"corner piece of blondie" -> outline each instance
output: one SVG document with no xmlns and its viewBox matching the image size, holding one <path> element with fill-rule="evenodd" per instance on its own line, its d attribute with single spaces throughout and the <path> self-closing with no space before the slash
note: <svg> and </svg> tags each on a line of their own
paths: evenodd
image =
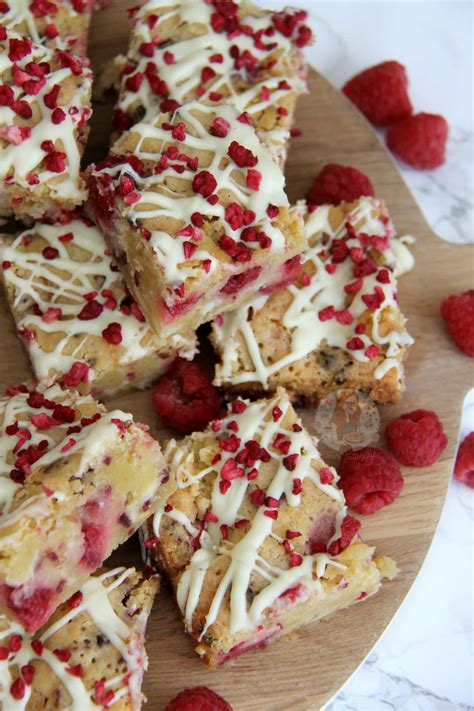
<svg viewBox="0 0 474 711">
<path fill-rule="evenodd" d="M 146 524 L 144 548 L 171 578 L 187 631 L 197 642 L 196 650 L 208 666 L 214 667 L 246 651 L 257 648 L 310 622 L 319 619 L 375 593 L 384 577 L 393 577 L 397 571 L 395 563 L 387 557 L 374 557 L 374 550 L 358 538 L 359 522 L 347 514 L 343 493 L 336 487 L 337 473 L 322 461 L 313 437 L 304 429 L 284 390 L 280 389 L 274 398 L 253 402 L 235 400 L 223 420 L 213 422 L 207 430 L 167 444 L 164 454 L 171 471 L 177 478 L 178 489 Z"/>
<path fill-rule="evenodd" d="M 3 510 L 0 521 L 0 612 L 23 625 L 27 631 L 34 632 L 44 624 L 58 605 L 70 597 L 103 562 L 117 546 L 127 540 L 156 508 L 176 489 L 157 443 L 144 426 L 135 424 L 131 415 L 118 410 L 108 412 L 90 397 L 62 391 L 58 385 L 33 391 L 22 385 L 8 390 L 7 396 L 0 400 L 1 451 L 0 488 L 0 505 Z"/>
<path fill-rule="evenodd" d="M 132 568 L 116 568 L 101 571 L 87 580 L 81 588 L 58 608 L 47 624 L 33 636 L 26 634 L 20 625 L 0 615 L 0 708 L 5 709 L 22 709 L 26 711 L 43 711 L 47 709 L 75 709 L 82 711 L 105 708 L 115 711 L 139 711 L 145 698 L 141 691 L 143 674 L 147 667 L 147 657 L 145 649 L 145 629 L 158 586 L 157 576 L 146 579 Z"/>
<path fill-rule="evenodd" d="M 63 215 L 57 224 L 35 223 L 31 228 L 13 236 L 3 236 L 0 240 L 0 274 L 17 331 L 26 348 L 37 380 L 49 384 L 56 381 L 85 393 L 90 392 L 96 397 L 111 396 L 133 387 L 143 387 L 164 373 L 177 355 L 192 358 L 197 350 L 196 338 L 192 334 L 188 337 L 175 336 L 167 340 L 158 338 L 146 323 L 139 307 L 129 293 L 118 267 L 114 264 L 100 230 L 80 214 Z"/>
<path fill-rule="evenodd" d="M 85 186 L 80 174 L 80 162 L 88 133 L 87 123 L 91 115 L 90 100 L 92 73 L 87 61 L 64 50 L 52 50 L 0 25 L 0 100 L 1 106 L 0 133 L 0 217 L 14 216 L 28 221 L 32 218 L 57 215 L 62 209 L 71 209 L 84 202 L 86 197 Z"/>
<path fill-rule="evenodd" d="M 407 349 L 413 342 L 405 327 L 405 319 L 399 307 L 397 277 L 404 268 L 400 259 L 412 259 L 402 240 L 395 237 L 394 228 L 382 200 L 362 196 L 357 202 L 320 206 L 305 215 L 308 245 L 303 254 L 303 270 L 295 284 L 267 295 L 261 295 L 250 304 L 214 319 L 211 339 L 220 360 L 216 368 L 215 383 L 227 389 L 248 392 L 274 391 L 277 386 L 285 387 L 294 399 L 316 404 L 319 400 L 338 388 L 350 388 L 363 391 L 378 403 L 395 402 L 405 388 L 403 362 Z"/>
<path fill-rule="evenodd" d="M 168 111 L 192 100 L 230 103 L 240 112 L 246 112 L 260 136 L 279 161 L 284 162 L 297 98 L 306 88 L 306 69 L 302 48 L 312 40 L 311 30 L 305 23 L 306 15 L 304 11 L 288 8 L 281 12 L 270 12 L 247 2 L 220 3 L 197 0 L 191 6 L 182 0 L 162 1 L 151 0 L 135 9 L 130 45 L 120 80 L 120 92 L 115 119 L 117 130 L 129 129 L 136 121 L 153 120 L 160 111 Z"/>
<path fill-rule="evenodd" d="M 230 105 L 208 106 L 197 101 L 184 105 L 171 114 L 161 114 L 155 122 L 137 124 L 114 144 L 110 158 L 101 165 L 89 170 L 89 212 L 102 228 L 131 291 L 149 323 L 157 333 L 167 336 L 177 333 L 192 332 L 219 313 L 246 303 L 260 291 L 288 281 L 299 267 L 299 255 L 304 246 L 303 222 L 297 210 L 291 210 L 284 190 L 285 182 L 281 168 L 275 163 L 270 152 L 260 142 L 250 122 Z"/>
</svg>

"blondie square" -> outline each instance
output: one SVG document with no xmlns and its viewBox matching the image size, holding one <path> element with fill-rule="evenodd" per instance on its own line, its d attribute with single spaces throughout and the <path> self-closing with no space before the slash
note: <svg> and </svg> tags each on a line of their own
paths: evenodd
<svg viewBox="0 0 474 711">
<path fill-rule="evenodd" d="M 132 387 L 143 387 L 164 373 L 178 354 L 192 358 L 196 351 L 196 340 L 193 336 L 185 337 L 175 336 L 168 341 L 160 340 L 148 326 L 137 304 L 130 295 L 120 272 L 113 262 L 100 230 L 87 218 L 72 214 L 67 218 L 64 214 L 59 224 L 35 223 L 30 229 L 0 241 L 0 272 L 18 333 L 25 346 L 37 380 L 48 384 L 58 381 L 83 393 L 90 392 L 96 397 L 112 396 Z"/>
<path fill-rule="evenodd" d="M 267 144 L 280 161 L 284 162 L 297 97 L 306 90 L 306 70 L 302 49 L 311 39 L 311 31 L 305 24 L 306 12 L 290 9 L 280 12 L 269 12 L 247 2 L 218 3 L 199 0 L 190 5 L 182 0 L 161 2 L 150 0 L 137 9 L 134 19 L 129 51 L 120 77 L 120 92 L 115 119 L 116 128 L 123 130 L 141 120 L 153 120 L 159 112 L 173 110 L 184 103 L 197 99 L 211 103 L 227 101 L 249 116 L 262 141 Z"/>
<path fill-rule="evenodd" d="M 294 400 L 302 399 L 314 404 L 337 388 L 352 388 L 365 392 L 378 403 L 394 402 L 404 390 L 403 358 L 413 341 L 407 332 L 397 297 L 397 276 L 403 269 L 402 259 L 411 259 L 403 240 L 396 239 L 393 226 L 382 200 L 364 197 L 355 202 L 335 206 L 323 205 L 305 214 L 308 246 L 303 255 L 303 271 L 295 284 L 267 295 L 261 295 L 252 303 L 214 320 L 211 338 L 220 360 L 216 370 L 215 383 L 229 389 L 250 392 L 274 391 L 279 384 L 286 388 Z"/>
<path fill-rule="evenodd" d="M 393 561 L 385 557 L 374 557 L 374 550 L 358 538 L 359 522 L 347 514 L 343 492 L 336 487 L 337 473 L 322 461 L 314 440 L 303 427 L 283 388 L 273 398 L 252 402 L 235 400 L 224 419 L 212 423 L 207 431 L 193 434 L 178 442 L 171 440 L 164 451 L 171 472 L 177 477 L 178 489 L 148 523 L 144 543 L 145 550 L 170 575 L 187 632 L 197 641 L 196 650 L 208 666 L 214 667 L 246 651 L 263 646 L 305 624 L 319 619 L 375 593 L 384 577 L 393 577 L 397 570 Z"/>
<path fill-rule="evenodd" d="M 132 416 L 119 410 L 107 411 L 90 397 L 62 391 L 57 384 L 47 389 L 29 390 L 24 386 L 10 388 L 6 397 L 0 401 L 1 450 L 0 503 L 3 512 L 0 518 L 0 612 L 23 625 L 28 632 L 35 632 L 44 624 L 58 605 L 70 597 L 102 563 L 118 545 L 127 540 L 155 509 L 173 492 L 175 487 L 158 445 L 149 434 L 146 427 L 134 423 Z"/>
<path fill-rule="evenodd" d="M 292 278 L 299 267 L 299 255 L 304 245 L 303 221 L 297 211 L 290 208 L 284 189 L 284 176 L 268 149 L 261 144 L 251 124 L 230 105 L 209 107 L 196 101 L 184 105 L 171 114 L 163 114 L 154 122 L 137 124 L 113 146 L 111 158 L 89 171 L 90 196 L 87 208 L 103 230 L 130 289 L 147 320 L 157 334 L 167 337 L 177 333 L 191 333 L 218 314 L 248 302 L 257 293 Z"/>
<path fill-rule="evenodd" d="M 92 73 L 86 61 L 66 51 L 50 49 L 12 31 L 0 28 L 0 217 L 15 217 L 27 220 L 46 215 L 50 217 L 84 202 L 86 196 L 85 187 L 80 174 L 80 162 L 88 132 L 87 122 L 91 115 L 90 100 Z"/>
<path fill-rule="evenodd" d="M 81 55 L 85 55 L 87 47 L 87 38 L 93 7 L 93 0 L 30 0 L 9 0 L 0 4 L 0 25 L 30 38 L 38 44 L 43 44 L 54 49 L 68 50 Z"/>
<path fill-rule="evenodd" d="M 146 580 L 133 569 L 118 568 L 102 571 L 88 579 L 79 591 L 59 606 L 47 624 L 33 636 L 24 633 L 23 627 L 0 616 L 0 706 L 4 709 L 22 708 L 26 711 L 47 711 L 55 709 L 76 709 L 80 710 L 106 708 L 116 711 L 139 711 L 145 698 L 141 692 L 143 672 L 148 667 L 144 641 L 147 621 L 158 585 L 156 576 Z"/>
</svg>

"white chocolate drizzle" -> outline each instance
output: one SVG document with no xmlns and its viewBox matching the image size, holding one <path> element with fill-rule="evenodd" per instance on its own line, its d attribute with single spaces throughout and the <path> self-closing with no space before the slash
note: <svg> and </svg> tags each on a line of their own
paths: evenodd
<svg viewBox="0 0 474 711">
<path fill-rule="evenodd" d="M 64 603 L 64 614 L 44 630 L 33 637 L 26 635 L 22 627 L 0 615 L 0 645 L 14 634 L 22 637 L 20 650 L 12 652 L 6 660 L 0 659 L 0 705 L 3 711 L 26 711 L 34 688 L 34 678 L 32 685 L 25 684 L 23 698 L 15 699 L 10 692 L 10 686 L 19 673 L 13 674 L 13 670 L 40 661 L 48 666 L 51 672 L 68 693 L 71 700 L 65 711 L 95 711 L 104 707 L 97 700 L 95 687 L 87 688 L 84 680 L 80 676 L 69 673 L 70 663 L 59 659 L 49 648 L 45 647 L 39 656 L 31 643 L 37 641 L 46 644 L 49 639 L 80 614 L 88 614 L 98 631 L 120 655 L 125 663 L 127 671 L 117 677 L 105 680 L 104 689 L 112 692 L 112 704 L 129 695 L 132 702 L 138 702 L 143 671 L 146 666 L 146 656 L 143 643 L 143 632 L 147 616 L 142 612 L 137 617 L 130 617 L 131 625 L 126 624 L 114 608 L 109 596 L 111 592 L 118 588 L 136 573 L 133 569 L 122 568 L 114 569 L 90 578 L 81 588 L 82 599 L 79 604 L 71 609 Z"/>
<path fill-rule="evenodd" d="M 266 505 L 258 507 L 243 537 L 234 545 L 223 538 L 221 526 L 233 527 L 239 518 L 239 511 L 248 493 L 249 481 L 245 475 L 233 480 L 229 489 L 223 493 L 220 486 L 222 469 L 235 454 L 221 450 L 221 459 L 209 469 L 217 473 L 213 488 L 209 510 L 219 522 L 209 522 L 199 537 L 200 547 L 195 551 L 180 578 L 177 590 L 177 599 L 188 629 L 192 629 L 193 616 L 200 599 L 207 569 L 218 555 L 229 556 L 229 565 L 222 577 L 208 609 L 201 639 L 217 619 L 224 597 L 230 594 L 230 632 L 234 634 L 241 631 L 253 629 L 261 620 L 265 611 L 274 605 L 278 597 L 288 589 L 300 583 L 309 591 L 316 592 L 321 588 L 320 580 L 328 564 L 343 569 L 343 565 L 325 553 L 302 556 L 298 564 L 284 568 L 269 564 L 260 554 L 260 548 L 269 536 L 281 541 L 272 531 L 273 519 L 264 514 L 269 511 Z M 328 544 L 338 539 L 341 534 L 341 524 L 346 512 L 343 493 L 332 483 L 323 485 L 319 473 L 312 465 L 323 464 L 313 438 L 302 428 L 298 431 L 281 426 L 291 405 L 283 390 L 274 399 L 250 403 L 245 400 L 246 410 L 237 414 L 231 413 L 222 421 L 220 431 L 224 431 L 231 420 L 238 424 L 236 432 L 242 443 L 255 439 L 265 449 L 271 448 L 271 459 L 277 462 L 277 469 L 266 490 L 266 496 L 279 500 L 284 496 L 289 507 L 300 506 L 301 495 L 293 492 L 294 480 L 311 479 L 324 494 L 337 503 L 336 529 Z M 190 535 L 195 535 L 196 527 L 174 508 L 156 513 L 153 525 L 154 533 L 159 538 L 162 516 L 166 515 L 183 525 Z M 279 434 L 290 441 L 289 453 L 298 455 L 294 468 L 290 470 L 284 465 L 284 455 L 272 448 L 272 443 Z M 172 440 L 164 453 L 171 470 L 178 474 L 181 466 L 180 445 Z M 256 594 L 249 606 L 247 599 L 251 576 L 256 572 L 269 584 Z M 280 408 L 281 415 L 276 421 L 272 414 L 275 408 Z M 333 471 L 335 483 L 338 475 Z"/>
<path fill-rule="evenodd" d="M 211 156 L 194 171 L 186 167 L 177 175 L 172 166 L 174 161 L 169 160 L 170 165 L 157 173 L 143 177 L 139 176 L 128 163 L 102 169 L 102 173 L 109 173 L 118 183 L 122 175 L 131 176 L 135 184 L 136 201 L 127 208 L 127 217 L 134 224 L 155 218 L 169 218 L 171 224 L 181 225 L 168 231 L 152 231 L 149 239 L 156 261 L 166 273 L 167 280 L 176 288 L 189 277 L 199 277 L 202 273 L 204 260 L 208 260 L 210 273 L 218 266 L 215 245 L 209 250 L 201 246 L 202 234 L 198 228 L 192 226 L 191 217 L 196 212 L 207 218 L 218 218 L 226 235 L 247 248 L 259 243 L 242 241 L 244 226 L 233 229 L 225 220 L 225 206 L 230 202 L 211 204 L 204 195 L 192 192 L 191 186 L 194 176 L 202 170 L 211 173 L 217 183 L 215 193 L 231 194 L 234 201 L 245 211 L 253 211 L 255 219 L 245 227 L 254 227 L 272 240 L 266 251 L 280 251 L 285 248 L 285 236 L 282 230 L 273 223 L 267 212 L 269 204 L 287 208 L 289 204 L 284 190 L 285 182 L 282 171 L 273 160 L 270 152 L 260 142 L 252 126 L 239 121 L 237 111 L 229 105 L 220 105 L 213 108 L 194 100 L 173 113 L 172 124 L 184 123 L 194 131 L 187 130 L 184 142 L 178 142 L 172 138 L 170 131 L 152 123 L 143 122 L 134 126 L 131 133 L 139 139 L 133 153 L 142 160 L 157 164 L 166 147 L 176 145 L 184 152 L 192 150 L 194 155 Z M 235 141 L 253 153 L 257 160 L 255 168 L 262 175 L 259 191 L 245 186 L 246 170 L 238 167 L 228 156 L 229 146 Z M 222 119 L 229 124 L 229 132 L 224 138 L 212 135 L 201 120 L 205 115 Z M 184 257 L 184 246 L 193 239 L 195 250 L 189 260 Z M 169 187 L 170 178 L 181 181 L 180 192 Z M 148 138 L 161 143 L 160 149 L 147 147 Z M 113 151 L 120 152 L 120 141 Z M 177 298 L 173 293 L 164 297 Z M 186 234 L 177 234 L 185 228 Z M 188 226 L 192 231 L 191 237 L 187 230 Z"/>
<path fill-rule="evenodd" d="M 12 30 L 18 31 L 25 27 L 29 36 L 38 44 L 45 43 L 45 35 L 41 33 L 38 27 L 38 19 L 31 10 L 32 0 L 8 0 L 8 9 L 4 12 L 0 14 L 0 25 Z M 42 9 L 40 19 L 46 27 L 55 26 L 57 31 L 56 18 L 57 9 L 59 4 L 67 8 L 68 18 L 73 18 L 77 17 L 79 13 L 75 10 L 70 0 L 54 0 L 54 3 L 49 4 L 56 7 L 53 13 L 52 7 L 48 8 L 48 3 L 45 3 Z M 68 50 L 77 42 L 78 38 L 71 34 L 62 37 L 58 32 L 57 36 L 53 39 L 48 38 L 47 45 L 56 48 Z"/>
<path fill-rule="evenodd" d="M 96 227 L 82 220 L 75 220 L 65 225 L 49 225 L 37 223 L 31 229 L 20 234 L 10 243 L 0 244 L 0 262 L 12 264 L 2 272 L 7 288 L 15 289 L 11 305 L 19 332 L 50 334 L 53 340 L 50 349 L 36 338 L 27 341 L 29 355 L 37 378 L 47 381 L 56 375 L 67 373 L 76 361 L 85 362 L 82 355 L 85 343 L 92 337 L 101 339 L 100 347 L 119 353 L 118 364 L 125 366 L 159 350 L 162 346 L 137 310 L 138 317 L 129 309 L 133 301 L 127 291 L 123 278 L 110 257 L 102 234 Z M 77 317 L 87 304 L 90 293 L 97 293 L 95 299 L 104 308 L 97 317 L 85 320 Z M 111 323 L 119 325 L 122 341 L 119 345 L 107 344 L 102 334 Z M 24 245 L 32 235 L 42 237 L 41 249 L 28 252 Z M 45 259 L 42 249 L 49 246 L 59 252 L 54 259 Z M 90 365 L 88 381 L 93 382 L 96 376 L 94 366 Z M 60 316 L 50 320 L 47 315 L 60 308 Z M 57 238 L 65 235 L 73 236 L 69 242 Z M 192 352 L 194 343 L 191 338 L 186 340 Z"/>
<path fill-rule="evenodd" d="M 137 106 L 145 110 L 144 120 L 154 119 L 162 99 L 151 90 L 147 77 L 151 63 L 156 69 L 156 76 L 165 79 L 167 89 L 166 96 L 182 104 L 200 95 L 201 100 L 209 99 L 209 93 L 220 94 L 240 112 L 246 111 L 251 118 L 256 118 L 270 107 L 274 106 L 290 92 L 297 94 L 305 91 L 304 69 L 300 53 L 295 47 L 294 39 L 275 32 L 271 22 L 271 12 L 255 16 L 250 13 L 242 16 L 240 22 L 252 31 L 248 33 L 234 32 L 230 38 L 226 32 L 216 32 L 210 22 L 214 8 L 203 0 L 195 2 L 175 2 L 171 8 L 167 0 L 153 0 L 142 5 L 135 18 L 127 66 L 135 68 L 123 75 L 118 108 L 132 116 Z M 205 32 L 194 36 L 156 45 L 151 57 L 142 55 L 139 48 L 144 44 L 152 46 L 157 32 L 159 37 L 160 26 L 170 21 L 175 21 L 182 34 L 184 25 L 204 26 Z M 275 120 L 275 127 L 261 132 L 263 142 L 280 146 L 289 138 L 288 120 L 283 119 L 280 126 Z M 259 70 L 235 67 L 235 51 L 248 56 Z M 126 87 L 127 79 L 137 73 L 144 76 L 137 91 L 132 91 Z M 145 18 L 156 10 L 161 11 L 156 27 L 150 27 Z M 265 42 L 255 43 L 254 33 L 263 33 L 270 29 L 274 32 Z M 203 84 L 202 73 L 210 69 L 212 78 Z M 271 69 L 267 68 L 270 57 L 272 61 Z"/>
<path fill-rule="evenodd" d="M 307 283 L 286 287 L 292 298 L 281 320 L 291 339 L 291 346 L 287 355 L 269 364 L 264 362 L 251 321 L 251 314 L 262 310 L 272 296 L 260 296 L 250 304 L 223 315 L 213 323 L 213 336 L 221 356 L 221 363 L 217 366 L 215 383 L 231 382 L 235 384 L 258 381 L 267 389 L 270 377 L 282 368 L 302 359 L 322 345 L 344 349 L 357 361 L 367 364 L 371 359 L 371 346 L 376 346 L 376 354 L 384 354 L 384 360 L 374 373 L 376 379 L 381 379 L 393 367 L 400 368 L 399 356 L 403 348 L 412 344 L 413 340 L 404 328 L 404 321 L 398 307 L 396 273 L 405 273 L 412 265 L 412 258 L 403 241 L 395 238 L 392 224 L 384 215 L 381 201 L 371 198 L 360 198 L 355 206 L 334 229 L 330 222 L 334 208 L 328 205 L 320 206 L 306 216 L 306 230 L 309 246 L 304 252 L 303 258 Z M 348 306 L 344 287 L 357 280 L 352 271 L 355 265 L 349 254 L 342 262 L 334 264 L 335 272 L 329 274 L 325 267 L 330 263 L 332 244 L 346 235 L 347 223 L 354 228 L 353 236 L 345 240 L 348 250 L 357 250 L 367 257 L 369 253 L 363 241 L 367 236 L 385 239 L 384 247 L 375 249 L 377 253 L 383 255 L 383 264 L 378 266 L 373 273 L 362 277 L 362 284 Z M 374 293 L 375 288 L 384 298 L 372 312 L 370 318 L 370 329 L 356 334 L 355 328 L 369 309 L 363 298 Z M 239 337 L 243 339 L 253 367 L 233 373 L 239 354 Z M 318 314 L 331 307 L 337 312 L 349 312 L 349 323 L 339 322 L 334 316 L 322 321 Z M 383 335 L 380 330 L 384 317 L 397 316 L 401 326 Z M 361 343 L 360 348 L 349 350 L 348 346 L 355 335 Z M 383 269 L 387 282 L 382 283 L 376 279 Z"/>
<path fill-rule="evenodd" d="M 45 63 L 49 66 L 58 59 L 57 51 L 35 43 L 12 31 L 7 31 L 7 39 L 0 43 L 0 83 L 8 85 L 12 89 L 14 102 L 21 101 L 29 105 L 33 113 L 32 119 L 18 123 L 18 116 L 10 105 L 1 105 L 0 110 L 0 128 L 2 132 L 0 144 L 0 179 L 30 190 L 45 182 L 52 194 L 61 199 L 74 200 L 78 205 L 85 200 L 85 193 L 80 184 L 80 164 L 81 154 L 77 130 L 90 116 L 89 98 L 92 78 L 91 71 L 85 64 L 76 59 L 79 73 L 75 79 L 72 69 L 68 66 L 49 70 L 44 75 L 44 84 L 35 94 L 27 94 L 21 85 L 14 84 L 10 78 L 11 72 L 20 70 L 27 73 L 29 63 Z M 55 151 L 64 154 L 64 169 L 56 171 L 49 169 L 44 162 L 48 154 L 40 145 L 47 141 L 53 142 Z M 63 90 L 64 99 L 59 98 L 58 105 L 64 115 L 61 121 L 54 123 L 51 118 L 53 110 L 47 107 L 48 99 L 44 99 L 57 86 Z M 21 59 L 13 62 L 8 56 L 13 39 L 31 43 L 31 50 Z M 25 127 L 31 134 L 21 137 L 19 126 Z M 68 80 L 70 86 L 64 89 Z"/>
<path fill-rule="evenodd" d="M 0 414 L 3 418 L 0 441 L 0 527 L 6 527 L 17 520 L 17 509 L 9 513 L 15 492 L 23 485 L 11 480 L 10 473 L 15 467 L 14 460 L 28 447 L 37 447 L 42 441 L 46 444 L 42 455 L 30 465 L 30 475 L 38 468 L 70 455 L 80 453 L 81 459 L 76 469 L 80 474 L 92 460 L 102 456 L 106 441 L 117 433 L 117 425 L 113 420 L 127 423 L 132 421 L 132 415 L 117 410 L 101 414 L 100 419 L 82 427 L 80 432 L 67 435 L 67 430 L 71 425 L 80 425 L 76 408 L 84 404 L 94 402 L 91 397 L 67 394 L 56 384 L 42 391 L 46 399 L 76 410 L 74 422 L 59 422 L 49 429 L 36 426 L 31 420 L 34 415 L 52 415 L 52 409 L 44 406 L 34 407 L 28 404 L 29 393 L 18 393 L 13 396 L 0 399 Z M 13 434 L 7 434 L 6 428 L 18 422 L 20 432 Z M 58 490 L 52 494 L 57 499 L 62 495 Z M 21 434 L 22 430 L 28 433 L 24 440 Z M 24 503 L 33 503 L 31 498 Z M 49 498 L 46 492 L 44 498 Z"/>
</svg>

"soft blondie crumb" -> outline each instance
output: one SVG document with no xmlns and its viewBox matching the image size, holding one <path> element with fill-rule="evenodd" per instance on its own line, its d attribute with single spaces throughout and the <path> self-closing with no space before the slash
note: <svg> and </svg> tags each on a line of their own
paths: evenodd
<svg viewBox="0 0 474 711">
<path fill-rule="evenodd" d="M 24 386 L 10 388 L 6 397 L 0 400 L 1 447 L 4 455 L 0 476 L 0 503 L 2 511 L 0 531 L 0 612 L 19 622 L 30 632 L 34 632 L 46 622 L 56 607 L 73 594 L 103 562 L 116 547 L 128 539 L 146 519 L 176 488 L 157 443 L 152 439 L 145 427 L 134 423 L 131 415 L 119 410 L 108 411 L 90 397 L 63 391 L 56 385 L 49 388 L 29 389 Z"/>
<path fill-rule="evenodd" d="M 145 580 L 135 569 L 116 568 L 99 572 L 88 579 L 80 589 L 58 608 L 46 625 L 33 636 L 27 634 L 19 625 L 0 615 L 0 649 L 10 650 L 6 657 L 0 656 L 0 702 L 3 708 L 14 708 L 17 701 L 25 711 L 51 711 L 61 709 L 109 708 L 115 711 L 139 711 L 145 698 L 141 691 L 142 678 L 148 662 L 144 644 L 146 624 L 158 586 L 157 576 Z"/>
<path fill-rule="evenodd" d="M 0 273 L 18 333 L 25 346 L 37 380 L 48 384 L 58 381 L 83 393 L 91 392 L 96 397 L 110 397 L 131 388 L 144 387 L 167 370 L 178 354 L 190 358 L 196 353 L 197 345 L 195 336 L 160 339 L 146 323 L 142 313 L 126 287 L 123 277 L 111 257 L 101 232 L 92 222 L 76 212 L 69 215 L 64 214 L 58 224 L 36 223 L 29 229 L 14 236 L 4 236 L 0 243 Z"/>
<path fill-rule="evenodd" d="M 303 254 L 303 269 L 295 284 L 257 297 L 252 303 L 214 319 L 211 340 L 221 361 L 216 368 L 215 384 L 228 389 L 256 393 L 275 390 L 278 385 L 285 387 L 295 400 L 303 399 L 312 404 L 341 387 L 363 391 L 378 403 L 395 402 L 404 390 L 403 360 L 413 340 L 407 332 L 397 296 L 397 274 L 411 267 L 412 258 L 402 240 L 395 238 L 393 227 L 382 200 L 362 196 L 357 202 L 320 206 L 305 215 L 308 245 Z"/>
<path fill-rule="evenodd" d="M 373 549 L 358 539 L 360 523 L 347 513 L 343 493 L 337 487 L 337 472 L 323 463 L 313 438 L 304 429 L 285 392 L 281 388 L 273 398 L 252 402 L 235 400 L 223 419 L 212 423 L 206 432 L 193 434 L 178 442 L 171 440 L 166 446 L 164 454 L 171 471 L 176 474 L 178 489 L 148 523 L 143 534 L 145 551 L 171 578 L 186 630 L 197 642 L 196 650 L 208 666 L 214 667 L 247 651 L 264 646 L 273 640 L 371 595 L 379 589 L 383 575 L 395 573 L 395 564 L 385 557 L 376 562 Z"/>
</svg>

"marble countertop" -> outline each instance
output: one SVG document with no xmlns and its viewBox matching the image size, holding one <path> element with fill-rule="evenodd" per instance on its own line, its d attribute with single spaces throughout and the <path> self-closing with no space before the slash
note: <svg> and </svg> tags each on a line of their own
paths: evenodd
<svg viewBox="0 0 474 711">
<path fill-rule="evenodd" d="M 317 39 L 316 44 L 308 50 L 308 58 L 337 88 L 359 70 L 388 59 L 396 59 L 407 67 L 415 112 L 443 113 L 450 124 L 450 134 L 446 164 L 435 171 L 416 171 L 400 163 L 401 171 L 433 228 L 442 239 L 463 244 L 473 240 L 473 80 L 472 48 L 473 5 L 469 2 L 419 0 L 414 2 L 376 0 L 372 2 L 296 0 L 293 4 L 307 8 Z M 432 546 L 418 578 L 392 624 L 365 662 L 326 707 L 325 711 L 448 711 L 474 709 L 473 668 L 473 584 L 474 491 L 453 481 Z M 466 398 L 462 424 L 462 436 L 474 429 L 474 391 Z M 447 563 L 456 576 L 448 578 L 445 573 Z M 268 7 L 275 7 L 278 3 L 263 0 Z M 453 274 L 453 292 L 457 286 Z"/>
</svg>

